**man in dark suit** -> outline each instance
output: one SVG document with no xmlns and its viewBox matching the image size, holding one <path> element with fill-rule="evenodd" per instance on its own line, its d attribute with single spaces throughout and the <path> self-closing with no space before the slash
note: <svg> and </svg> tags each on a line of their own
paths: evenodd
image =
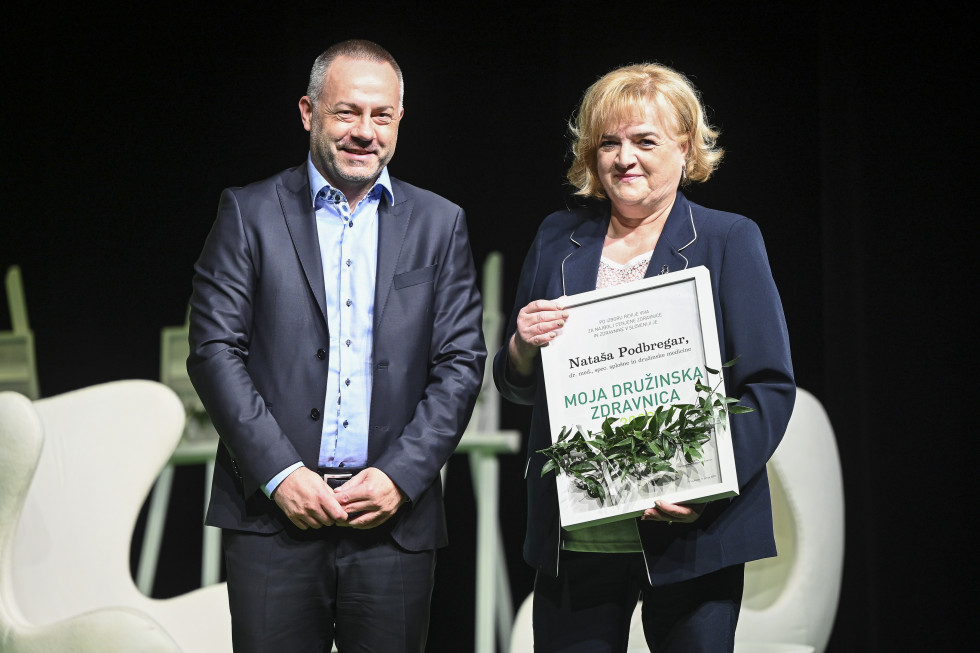
<svg viewBox="0 0 980 653">
<path fill-rule="evenodd" d="M 402 114 L 402 73 L 388 51 L 368 41 L 348 41 L 329 48 L 314 64 L 307 93 L 299 102 L 303 125 L 311 134 L 307 163 L 248 186 L 223 191 L 216 220 L 195 269 L 191 306 L 189 374 L 221 438 L 206 523 L 222 528 L 235 651 L 328 650 L 334 638 L 341 651 L 422 651 L 425 645 L 436 550 L 447 542 L 439 472 L 461 437 L 481 386 L 485 353 L 481 330 L 481 307 L 463 211 L 443 198 L 388 176 Z"/>
</svg>

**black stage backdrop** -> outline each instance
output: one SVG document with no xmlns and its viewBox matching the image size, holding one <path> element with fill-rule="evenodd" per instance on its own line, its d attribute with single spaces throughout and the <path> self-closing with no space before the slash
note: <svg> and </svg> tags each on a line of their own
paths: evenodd
<svg viewBox="0 0 980 653">
<path fill-rule="evenodd" d="M 406 112 L 392 174 L 446 196 L 467 209 L 477 264 L 495 249 L 505 254 L 505 303 L 509 309 L 523 257 L 543 216 L 567 204 L 567 122 L 586 86 L 617 65 L 654 59 L 686 72 L 700 89 L 728 154 L 715 179 L 688 193 L 697 203 L 750 216 L 761 225 L 788 319 L 798 382 L 824 402 L 836 431 L 844 468 L 847 536 L 843 590 L 831 652 L 921 650 L 967 633 L 967 536 L 974 463 L 971 369 L 977 360 L 967 334 L 976 235 L 970 140 L 975 125 L 967 98 L 967 17 L 925 8 L 879 10 L 864 6 L 651 2 L 634 5 L 505 3 L 448 8 L 433 2 L 363 5 L 253 1 L 191 9 L 169 4 L 78 10 L 35 3 L 5 10 L 3 33 L 3 203 L 0 212 L 0 266 L 21 265 L 36 344 L 41 390 L 47 396 L 118 378 L 158 378 L 159 329 L 183 321 L 194 262 L 211 224 L 221 188 L 256 180 L 304 161 L 308 140 L 296 110 L 312 61 L 330 42 L 359 36 L 380 42 L 398 58 L 406 78 Z M 432 652 L 470 650 L 473 639 L 474 508 L 467 463 L 461 456 L 451 463 L 447 491 L 452 545 L 440 553 L 430 639 Z M 202 469 L 178 469 L 155 594 L 168 597 L 194 588 L 199 572 Z M 522 454 L 502 457 L 501 520 L 515 607 L 530 590 L 534 574 L 520 560 L 525 514 Z M 505 404 L 502 425 L 526 430 L 529 411 Z"/>
</svg>

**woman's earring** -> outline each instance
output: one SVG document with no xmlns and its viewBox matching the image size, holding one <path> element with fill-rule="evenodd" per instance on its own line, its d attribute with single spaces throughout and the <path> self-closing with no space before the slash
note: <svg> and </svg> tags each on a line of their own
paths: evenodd
<svg viewBox="0 0 980 653">
<path fill-rule="evenodd" d="M 682 173 L 681 180 L 682 182 L 686 181 L 687 177 L 686 170 L 686 162 L 682 167 Z"/>
</svg>

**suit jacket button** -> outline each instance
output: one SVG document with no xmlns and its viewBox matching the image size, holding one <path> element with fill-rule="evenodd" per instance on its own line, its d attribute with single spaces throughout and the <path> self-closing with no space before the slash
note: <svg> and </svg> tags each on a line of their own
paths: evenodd
<svg viewBox="0 0 980 653">
<path fill-rule="evenodd" d="M 320 417 L 320 412 L 317 408 L 313 408 L 310 413 L 310 417 L 314 420 L 318 420 Z"/>
<path fill-rule="evenodd" d="M 323 360 L 324 360 L 326 356 L 326 351 L 321 348 L 317 350 L 316 355 L 318 359 Z"/>
</svg>

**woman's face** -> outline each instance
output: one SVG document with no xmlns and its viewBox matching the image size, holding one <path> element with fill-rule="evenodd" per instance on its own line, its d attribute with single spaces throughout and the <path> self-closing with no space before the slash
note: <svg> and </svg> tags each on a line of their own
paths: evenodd
<svg viewBox="0 0 980 653">
<path fill-rule="evenodd" d="M 644 113 L 622 124 L 609 126 L 601 138 L 597 152 L 597 168 L 599 179 L 616 212 L 623 217 L 644 218 L 670 206 L 675 196 L 688 148 L 688 142 L 678 143 L 674 132 L 660 107 L 652 101 L 646 104 Z"/>
</svg>

